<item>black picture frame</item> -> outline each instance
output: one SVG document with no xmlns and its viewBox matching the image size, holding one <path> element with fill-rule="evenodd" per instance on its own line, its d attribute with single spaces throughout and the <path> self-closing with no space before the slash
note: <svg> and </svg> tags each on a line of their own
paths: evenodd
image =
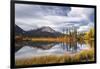
<svg viewBox="0 0 100 69">
<path fill-rule="evenodd" d="M 11 43 L 10 54 L 11 52 L 10 61 L 11 59 L 10 67 L 13 68 L 21 68 L 34 67 L 39 67 L 50 66 L 54 66 L 67 65 L 72 65 L 85 64 L 96 63 L 97 59 L 96 61 L 96 50 L 97 52 L 96 47 L 96 6 L 94 5 L 87 5 L 75 4 L 71 4 L 57 3 L 41 2 L 27 1 L 21 1 L 11 0 L 10 7 L 10 13 L 11 19 L 10 17 L 11 21 L 10 19 L 11 23 L 10 22 L 11 26 L 10 24 L 11 28 L 9 29 L 12 31 L 10 32 L 11 34 L 10 38 L 11 36 Z M 94 21 L 95 25 L 94 23 L 95 31 L 95 36 L 94 40 L 95 48 L 95 52 L 94 61 L 84 62 L 69 63 L 64 63 L 52 64 L 48 64 L 34 65 L 20 66 L 15 66 L 15 52 L 14 54 L 15 50 L 15 40 L 14 36 L 15 38 L 15 33 L 13 32 L 15 32 L 14 28 L 15 22 L 15 6 L 16 2 L 18 4 L 31 4 L 35 5 L 33 4 L 39 5 L 43 5 L 56 6 L 64 6 L 77 7 L 91 8 L 94 8 L 94 15 L 95 13 L 94 18 L 95 18 Z"/>
</svg>

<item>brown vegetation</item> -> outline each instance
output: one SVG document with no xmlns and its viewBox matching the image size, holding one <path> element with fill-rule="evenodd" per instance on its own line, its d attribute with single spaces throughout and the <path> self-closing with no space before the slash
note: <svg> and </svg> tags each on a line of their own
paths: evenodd
<svg viewBox="0 0 100 69">
<path fill-rule="evenodd" d="M 87 50 L 81 51 L 81 52 L 74 55 L 67 54 L 61 55 L 49 55 L 45 56 L 47 55 L 43 56 L 34 57 L 30 59 L 20 59 L 18 60 L 17 58 L 16 62 L 15 60 L 16 66 L 23 65 L 27 65 L 40 64 L 46 64 L 59 63 L 67 63 L 80 62 L 93 61 L 94 61 L 94 51 L 92 48 L 91 50 Z"/>
</svg>

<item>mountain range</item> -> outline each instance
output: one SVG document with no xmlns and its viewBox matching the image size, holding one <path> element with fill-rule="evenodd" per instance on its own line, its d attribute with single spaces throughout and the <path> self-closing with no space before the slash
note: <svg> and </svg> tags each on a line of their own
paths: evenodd
<svg viewBox="0 0 100 69">
<path fill-rule="evenodd" d="M 57 37 L 62 35 L 62 33 L 61 33 L 57 31 L 56 31 L 50 27 L 48 26 L 46 26 L 39 28 L 27 31 L 24 30 L 17 25 L 15 25 L 15 35 L 21 35 L 26 36 L 39 37 Z"/>
</svg>

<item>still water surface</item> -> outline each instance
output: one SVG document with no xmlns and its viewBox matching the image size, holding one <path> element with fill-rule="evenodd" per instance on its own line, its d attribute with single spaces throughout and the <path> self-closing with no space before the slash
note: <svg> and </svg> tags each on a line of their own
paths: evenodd
<svg viewBox="0 0 100 69">
<path fill-rule="evenodd" d="M 47 42 L 34 42 L 28 41 L 26 42 L 16 43 L 15 46 L 15 59 L 16 59 L 31 58 L 35 56 L 51 55 L 62 55 L 66 53 L 74 55 L 72 54 L 74 54 L 78 53 L 83 50 L 92 48 L 93 46 L 93 41 L 92 43 L 80 42 L 82 43 L 77 42 L 71 43 L 61 43 Z"/>
</svg>

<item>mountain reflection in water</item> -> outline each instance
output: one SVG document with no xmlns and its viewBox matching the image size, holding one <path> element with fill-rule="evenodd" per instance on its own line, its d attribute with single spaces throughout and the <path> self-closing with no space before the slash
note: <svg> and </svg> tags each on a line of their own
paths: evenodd
<svg viewBox="0 0 100 69">
<path fill-rule="evenodd" d="M 20 42 L 15 44 L 15 57 L 16 59 L 21 58 L 30 58 L 34 56 L 47 55 L 51 55 L 49 54 L 54 55 L 52 54 L 56 55 L 59 54 L 57 55 L 61 55 L 65 53 L 74 54 L 79 52 L 85 49 L 89 49 L 92 48 L 93 43 L 89 44 L 89 43 L 82 42 L 78 43 L 80 42 L 68 43 L 60 43 L 54 42 L 56 43 L 52 42 L 33 42 L 29 41 L 27 42 L 23 41 L 25 42 Z"/>
</svg>

